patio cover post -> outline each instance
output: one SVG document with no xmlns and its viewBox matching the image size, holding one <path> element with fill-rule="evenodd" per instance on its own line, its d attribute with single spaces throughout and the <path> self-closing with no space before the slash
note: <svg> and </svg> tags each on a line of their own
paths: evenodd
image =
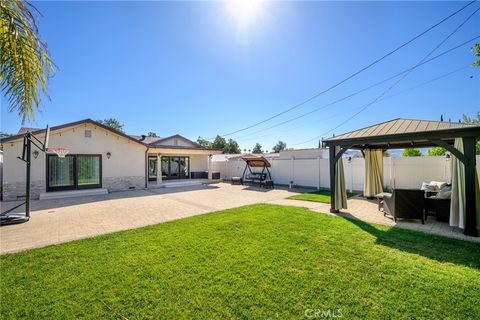
<svg viewBox="0 0 480 320">
<path fill-rule="evenodd" d="M 476 141 L 475 137 L 463 137 L 464 154 L 467 160 L 464 164 L 465 172 L 465 201 L 466 199 L 465 208 L 465 227 L 464 234 L 472 236 L 478 236 L 477 223 L 477 217 L 476 182 L 477 184 L 476 175 L 476 170 L 475 147 Z"/>
<path fill-rule="evenodd" d="M 157 155 L 157 184 L 160 183 L 162 183 L 162 176 L 161 159 L 162 155 L 159 153 Z"/>
</svg>

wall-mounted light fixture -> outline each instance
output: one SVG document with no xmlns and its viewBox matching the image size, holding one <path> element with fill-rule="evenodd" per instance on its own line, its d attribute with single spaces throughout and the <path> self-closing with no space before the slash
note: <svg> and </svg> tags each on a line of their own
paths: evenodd
<svg viewBox="0 0 480 320">
<path fill-rule="evenodd" d="M 348 157 L 347 158 L 347 162 L 350 163 L 351 163 L 352 159 L 352 157 L 350 156 Z"/>
<path fill-rule="evenodd" d="M 39 155 L 39 151 L 38 150 L 34 150 L 33 152 L 33 156 L 36 160 Z"/>
<path fill-rule="evenodd" d="M 107 152 L 106 155 L 109 160 L 111 157 L 111 152 Z"/>
<path fill-rule="evenodd" d="M 445 155 L 445 159 L 446 161 L 450 161 L 451 156 L 449 155 L 451 154 L 447 153 Z"/>
</svg>

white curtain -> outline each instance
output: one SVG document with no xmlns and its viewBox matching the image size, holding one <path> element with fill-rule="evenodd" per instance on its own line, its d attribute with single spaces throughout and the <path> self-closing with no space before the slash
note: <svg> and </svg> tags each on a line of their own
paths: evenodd
<svg viewBox="0 0 480 320">
<path fill-rule="evenodd" d="M 347 196 L 345 182 L 345 176 L 344 171 L 343 160 L 341 156 L 336 164 L 335 177 L 335 210 L 347 209 Z M 336 147 L 335 154 L 337 154 L 339 150 L 339 147 Z"/>
<path fill-rule="evenodd" d="M 372 197 L 378 194 L 383 192 L 383 150 L 379 149 L 367 149 L 364 151 L 365 157 L 365 172 L 364 195 L 366 197 Z"/>
<path fill-rule="evenodd" d="M 464 229 L 465 227 L 465 169 L 463 163 L 458 159 L 454 156 L 452 156 L 452 187 L 451 198 L 450 217 L 449 222 L 450 226 L 458 227 Z M 463 138 L 456 138 L 453 146 L 463 154 L 464 153 L 463 144 Z"/>
</svg>

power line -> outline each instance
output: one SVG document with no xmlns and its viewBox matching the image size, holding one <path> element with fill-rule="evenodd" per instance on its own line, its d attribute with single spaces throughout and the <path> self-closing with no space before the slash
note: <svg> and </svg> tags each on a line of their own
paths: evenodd
<svg viewBox="0 0 480 320">
<path fill-rule="evenodd" d="M 429 57 L 435 51 L 442 45 L 454 34 L 467 22 L 480 10 L 480 7 L 472 13 L 459 25 L 448 35 L 432 50 L 418 63 L 407 73 L 384 91 L 377 97 L 372 101 L 364 106 L 361 109 L 332 129 L 320 135 L 301 143 L 295 144 L 293 145 L 298 145 L 306 143 L 311 141 L 316 140 L 329 133 L 337 129 L 343 125 L 357 116 L 364 111 L 369 107 L 377 102 L 387 93 L 397 85 L 411 73 L 415 69 Z"/>
<path fill-rule="evenodd" d="M 368 65 L 355 72 L 349 76 L 326 89 L 297 104 L 296 104 L 289 108 L 268 118 L 243 128 L 221 135 L 223 137 L 247 130 L 278 117 L 279 116 L 291 111 L 315 99 L 321 95 L 337 87 L 368 69 L 403 48 L 422 36 L 457 14 L 469 6 L 476 2 L 476 0 L 473 0 L 464 6 L 422 32 L 381 57 L 377 59 Z M 215 138 L 210 138 L 205 140 L 211 140 Z"/>
<path fill-rule="evenodd" d="M 235 138 L 240 139 L 246 137 L 277 127 L 304 117 L 346 100 L 361 93 L 387 82 L 409 72 L 415 68 L 428 63 L 441 57 L 459 48 L 468 44 L 472 41 L 480 37 L 479 35 L 447 50 L 429 59 L 422 62 L 416 66 L 407 69 L 362 89 L 334 101 L 325 105 L 319 107 L 295 117 L 273 125 L 269 127 Z"/>
<path fill-rule="evenodd" d="M 401 95 L 434 82 L 442 79 L 452 75 L 471 66 L 469 63 L 468 65 L 461 67 L 447 73 L 441 75 L 434 78 L 418 84 L 406 89 L 399 92 L 382 98 L 378 102 L 393 98 L 399 95 Z M 249 141 L 259 139 L 277 134 L 278 133 L 273 133 L 262 136 L 239 140 L 237 141 Z M 321 122 L 337 117 L 343 114 L 345 112 L 340 112 L 326 118 L 322 118 L 320 121 Z M 302 126 L 299 126 L 285 130 L 281 133 L 293 131 L 297 129 L 304 128 L 303 124 Z M 361 109 L 361 107 L 358 107 L 354 109 Z M 319 121 L 316 121 L 317 124 Z"/>
</svg>

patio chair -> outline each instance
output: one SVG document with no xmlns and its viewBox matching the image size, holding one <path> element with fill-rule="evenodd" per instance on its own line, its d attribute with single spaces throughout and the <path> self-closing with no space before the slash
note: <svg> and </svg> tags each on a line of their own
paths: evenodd
<svg viewBox="0 0 480 320">
<path fill-rule="evenodd" d="M 386 195 L 383 199 L 383 205 L 384 215 L 389 214 L 393 217 L 395 222 L 399 219 L 416 219 L 421 220 L 423 225 L 425 223 L 424 206 L 424 191 L 420 190 L 400 189 L 394 189 L 391 196 Z"/>
</svg>

